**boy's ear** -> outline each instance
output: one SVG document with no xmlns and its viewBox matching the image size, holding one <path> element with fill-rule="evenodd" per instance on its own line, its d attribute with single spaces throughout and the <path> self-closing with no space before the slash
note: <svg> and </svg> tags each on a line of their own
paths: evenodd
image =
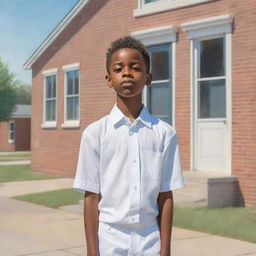
<svg viewBox="0 0 256 256">
<path fill-rule="evenodd" d="M 112 82 L 111 78 L 109 74 L 108 73 L 105 77 L 106 82 L 109 88 L 113 87 L 112 86 Z"/>
<path fill-rule="evenodd" d="M 150 85 L 152 81 L 152 73 L 147 73 L 146 75 L 147 77 L 146 82 L 146 86 L 150 86 Z"/>
</svg>

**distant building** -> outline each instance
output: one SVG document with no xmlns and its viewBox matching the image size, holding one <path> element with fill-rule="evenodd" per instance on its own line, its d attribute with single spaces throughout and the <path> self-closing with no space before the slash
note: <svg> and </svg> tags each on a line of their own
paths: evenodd
<svg viewBox="0 0 256 256">
<path fill-rule="evenodd" d="M 32 69 L 33 76 L 32 87 L 32 169 L 38 171 L 73 176 L 75 172 L 81 134 L 88 124 L 109 113 L 115 101 L 115 93 L 105 85 L 105 52 L 111 41 L 125 35 L 133 35 L 142 41 L 148 48 L 152 61 L 153 84 L 144 91 L 143 100 L 151 113 L 174 125 L 178 133 L 183 169 L 193 174 L 213 174 L 217 173 L 230 179 L 234 176 L 237 181 L 236 191 L 240 191 L 234 196 L 246 205 L 256 205 L 256 143 L 256 89 L 255 85 L 256 75 L 255 41 L 256 7 L 255 1 L 221 0 L 132 0 L 128 1 L 110 0 L 81 0 L 59 24 L 46 39 L 24 65 L 26 69 Z M 226 196 L 225 190 L 220 190 L 219 194 Z"/>
<path fill-rule="evenodd" d="M 0 122 L 0 150 L 3 151 L 29 151 L 30 149 L 30 142 L 31 128 L 30 124 L 31 120 L 31 105 L 16 105 L 16 109 L 12 114 L 6 121 Z"/>
</svg>

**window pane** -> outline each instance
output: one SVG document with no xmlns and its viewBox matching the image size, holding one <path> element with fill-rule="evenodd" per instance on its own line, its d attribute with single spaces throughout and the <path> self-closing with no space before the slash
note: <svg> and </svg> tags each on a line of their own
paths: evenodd
<svg viewBox="0 0 256 256">
<path fill-rule="evenodd" d="M 74 98 L 74 118 L 75 120 L 79 120 L 79 97 L 77 96 L 75 97 Z"/>
<path fill-rule="evenodd" d="M 67 95 L 72 95 L 74 93 L 73 90 L 74 75 L 74 71 L 71 71 L 66 73 L 67 79 Z"/>
<path fill-rule="evenodd" d="M 56 100 L 47 100 L 46 103 L 45 119 L 45 121 L 55 121 L 56 119 Z"/>
<path fill-rule="evenodd" d="M 74 94 L 79 94 L 79 72 L 77 69 L 75 72 L 75 81 L 74 84 L 75 82 Z"/>
<path fill-rule="evenodd" d="M 199 75 L 201 78 L 206 77 L 224 76 L 225 75 L 224 64 L 225 66 L 224 59 L 224 39 L 222 38 L 218 38 L 216 39 L 208 40 L 200 42 L 200 75 Z"/>
<path fill-rule="evenodd" d="M 67 98 L 67 120 L 79 120 L 79 97 L 77 96 L 73 96 L 75 97 L 71 97 Z"/>
<path fill-rule="evenodd" d="M 46 108 L 45 117 L 46 121 L 51 121 L 51 101 L 46 101 Z"/>
<path fill-rule="evenodd" d="M 54 75 L 50 76 L 48 76 L 45 78 L 46 83 L 45 87 L 46 93 L 45 91 L 46 97 L 47 98 L 55 98 L 56 96 L 56 76 Z"/>
<path fill-rule="evenodd" d="M 47 76 L 49 77 L 46 77 L 46 89 L 45 87 L 46 91 L 46 98 L 51 98 L 52 94 L 52 88 L 51 90 L 52 86 L 52 80 L 51 76 Z"/>
<path fill-rule="evenodd" d="M 222 79 L 221 80 L 207 81 L 203 81 L 199 82 L 199 98 L 200 102 L 199 103 L 199 118 L 222 118 L 226 117 L 226 96 L 225 85 L 225 81 L 226 80 Z"/>
<path fill-rule="evenodd" d="M 56 96 L 56 76 L 52 76 L 52 97 L 55 98 Z"/>
<path fill-rule="evenodd" d="M 160 83 L 158 84 L 151 85 L 149 89 L 148 98 L 148 104 L 149 110 L 151 114 L 156 116 L 161 119 L 170 123 L 172 118 L 171 115 L 171 98 L 172 98 L 168 83 Z"/>
<path fill-rule="evenodd" d="M 169 73 L 170 69 L 170 64 L 169 57 L 171 53 L 171 45 L 169 44 L 164 44 L 162 45 L 149 47 L 149 50 L 151 54 L 151 70 L 153 78 L 153 80 L 162 80 L 169 79 L 170 75 Z"/>
<path fill-rule="evenodd" d="M 145 4 L 151 3 L 153 2 L 162 1 L 160 0 L 145 0 Z"/>
</svg>

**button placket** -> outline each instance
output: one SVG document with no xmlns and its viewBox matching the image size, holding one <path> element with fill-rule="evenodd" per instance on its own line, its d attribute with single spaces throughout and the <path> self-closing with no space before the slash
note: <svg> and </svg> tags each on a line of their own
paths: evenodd
<svg viewBox="0 0 256 256">
<path fill-rule="evenodd" d="M 139 150 L 138 135 L 136 131 L 136 127 L 132 126 L 131 126 L 129 130 L 130 139 L 129 142 L 129 157 L 131 165 L 131 170 L 130 168 L 131 173 L 129 182 L 130 192 L 132 193 L 130 199 L 130 210 L 129 208 L 130 214 L 130 221 L 131 223 L 135 223 L 139 221 L 140 198 L 140 193 L 138 181 L 140 181 L 140 165 L 138 155 L 139 157 Z"/>
</svg>

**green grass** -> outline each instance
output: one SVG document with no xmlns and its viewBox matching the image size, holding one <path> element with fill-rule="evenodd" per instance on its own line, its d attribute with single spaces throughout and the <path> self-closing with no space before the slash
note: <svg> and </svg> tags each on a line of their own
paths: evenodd
<svg viewBox="0 0 256 256">
<path fill-rule="evenodd" d="M 17 154 L 13 153 L 12 154 L 8 154 L 0 155 L 0 159 L 3 158 L 28 158 L 32 155 L 29 153 L 21 153 Z"/>
<path fill-rule="evenodd" d="M 45 174 L 35 173 L 31 171 L 30 166 L 31 165 L 3 165 L 5 166 L 0 166 L 0 183 L 3 182 L 21 181 L 30 180 L 36 180 L 47 179 L 58 178 L 55 176 Z"/>
<path fill-rule="evenodd" d="M 197 207 L 195 208 L 175 208 L 174 213 L 174 226 L 214 234 L 224 236 L 256 243 L 256 208 L 217 208 Z"/>
<path fill-rule="evenodd" d="M 53 208 L 58 208 L 61 206 L 76 204 L 77 204 L 79 200 L 83 199 L 84 195 L 83 194 L 73 190 L 74 189 L 63 189 L 59 190 L 51 191 L 46 192 L 36 193 L 18 196 L 12 198 L 16 199 L 42 205 Z"/>
</svg>

